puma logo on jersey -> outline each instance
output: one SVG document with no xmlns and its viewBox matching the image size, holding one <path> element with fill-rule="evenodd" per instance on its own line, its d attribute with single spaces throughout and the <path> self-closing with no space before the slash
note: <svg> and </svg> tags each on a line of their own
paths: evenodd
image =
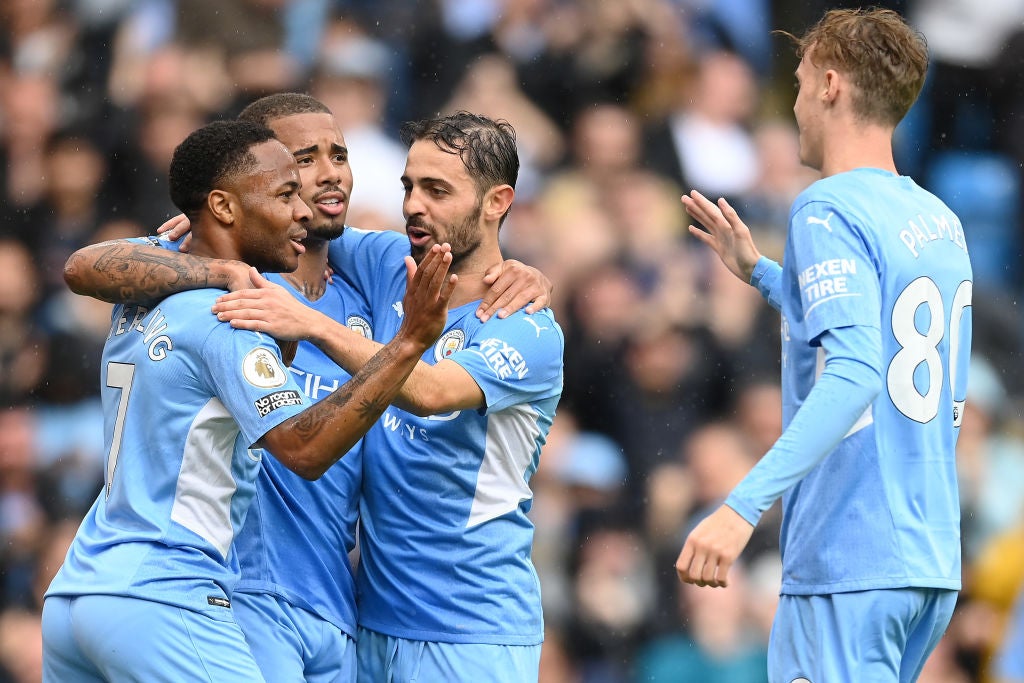
<svg viewBox="0 0 1024 683">
<path fill-rule="evenodd" d="M 542 330 L 551 329 L 547 326 L 541 326 L 530 317 L 526 317 L 522 319 L 534 326 L 536 331 L 537 338 L 539 338 Z"/>
<path fill-rule="evenodd" d="M 400 319 L 404 316 L 404 311 L 403 302 L 399 301 L 392 304 L 392 308 L 394 309 Z"/>
<path fill-rule="evenodd" d="M 829 225 L 829 221 L 834 214 L 834 212 L 830 212 L 824 219 L 822 219 L 812 216 L 808 216 L 805 222 L 809 225 L 822 225 L 831 233 L 833 228 Z"/>
</svg>

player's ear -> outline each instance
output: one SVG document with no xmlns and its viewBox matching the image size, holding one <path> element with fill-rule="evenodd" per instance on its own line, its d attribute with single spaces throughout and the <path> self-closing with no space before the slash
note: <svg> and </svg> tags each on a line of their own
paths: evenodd
<svg viewBox="0 0 1024 683">
<path fill-rule="evenodd" d="M 515 193 L 514 189 L 509 185 L 503 184 L 492 187 L 485 193 L 482 204 L 485 219 L 489 221 L 498 221 L 507 212 L 513 201 Z"/>
<path fill-rule="evenodd" d="M 238 205 L 235 197 L 232 193 L 222 190 L 214 189 L 208 196 L 207 201 L 209 209 L 215 218 L 221 223 L 230 225 L 234 223 L 238 216 Z"/>
<path fill-rule="evenodd" d="M 844 86 L 843 79 L 837 71 L 833 69 L 827 69 L 823 76 L 822 100 L 828 103 L 833 103 L 838 95 L 841 87 Z"/>
</svg>

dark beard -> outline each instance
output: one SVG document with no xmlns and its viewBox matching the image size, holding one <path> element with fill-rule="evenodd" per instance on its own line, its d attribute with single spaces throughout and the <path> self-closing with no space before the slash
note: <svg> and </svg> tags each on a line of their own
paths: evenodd
<svg viewBox="0 0 1024 683">
<path fill-rule="evenodd" d="M 482 239 L 480 233 L 479 221 L 482 211 L 482 205 L 478 203 L 473 212 L 467 216 L 454 228 L 448 231 L 448 240 L 452 247 L 452 257 L 451 272 L 457 272 L 456 268 L 461 262 L 474 253 L 479 246 Z M 427 231 L 436 238 L 437 232 L 432 224 L 427 224 L 416 216 L 407 222 L 407 226 L 417 227 Z M 410 244 L 410 254 L 418 265 L 426 255 L 426 250 Z"/>
<path fill-rule="evenodd" d="M 307 225 L 307 235 L 303 243 L 315 241 L 330 241 L 340 237 L 343 233 L 346 226 L 342 223 L 335 223 L 332 221 L 326 221 L 315 226 Z"/>
</svg>

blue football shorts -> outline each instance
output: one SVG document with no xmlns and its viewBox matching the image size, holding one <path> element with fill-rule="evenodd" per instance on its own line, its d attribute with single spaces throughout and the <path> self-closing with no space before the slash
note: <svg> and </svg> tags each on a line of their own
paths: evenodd
<svg viewBox="0 0 1024 683">
<path fill-rule="evenodd" d="M 359 680 L 392 683 L 482 683 L 536 683 L 539 676 L 541 645 L 517 646 L 486 644 L 446 643 L 403 639 L 360 628 L 358 634 Z"/>
<path fill-rule="evenodd" d="M 356 642 L 339 627 L 307 610 L 296 606 L 277 596 L 268 594 L 235 592 L 232 597 L 232 608 L 258 665 L 267 681 L 278 683 L 356 683 Z"/>
<path fill-rule="evenodd" d="M 103 595 L 86 595 L 74 597 L 50 596 L 45 599 L 42 619 L 43 641 L 43 683 L 115 683 L 141 681 L 149 683 L 179 683 L 183 681 L 218 683 L 260 683 L 264 680 L 238 625 L 230 616 L 230 610 L 225 606 L 226 620 L 219 620 L 184 608 L 137 598 Z"/>
<path fill-rule="evenodd" d="M 911 683 L 916 680 L 926 661 L 948 626 L 957 600 L 957 592 L 945 589 L 901 588 L 805 596 L 781 595 L 770 636 L 768 660 L 769 682 L 774 683 L 829 683 L 837 681 L 870 681 L 874 683 Z"/>
</svg>

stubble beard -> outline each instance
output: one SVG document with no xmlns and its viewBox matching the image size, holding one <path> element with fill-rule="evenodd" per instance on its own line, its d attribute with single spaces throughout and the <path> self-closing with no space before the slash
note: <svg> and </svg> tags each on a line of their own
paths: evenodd
<svg viewBox="0 0 1024 683">
<path fill-rule="evenodd" d="M 345 229 L 344 220 L 325 219 L 315 225 L 306 225 L 307 235 L 303 242 L 310 240 L 316 240 L 331 241 L 341 236 Z"/>
<path fill-rule="evenodd" d="M 481 233 L 479 222 L 482 211 L 482 206 L 478 204 L 473 212 L 447 231 L 447 242 L 452 246 L 452 263 L 450 268 L 451 272 L 457 272 L 457 266 L 475 252 L 481 242 Z M 410 254 L 418 265 L 426 255 L 431 246 L 421 247 L 410 244 Z M 425 230 L 436 238 L 437 232 L 433 224 L 429 224 L 421 220 L 416 220 L 410 224 Z"/>
<path fill-rule="evenodd" d="M 326 241 L 331 241 L 341 236 L 344 232 L 347 209 L 337 216 L 321 215 L 316 204 L 317 199 L 328 192 L 334 192 L 343 194 L 347 203 L 350 193 L 343 191 L 339 185 L 318 192 L 307 200 L 303 200 L 312 211 L 312 219 L 306 224 L 307 236 L 302 242 L 319 240 Z"/>
<path fill-rule="evenodd" d="M 244 259 L 247 264 L 255 267 L 261 272 L 293 272 L 298 267 L 298 259 L 291 256 L 291 242 L 287 241 L 285 245 L 277 248 L 268 243 L 262 244 L 252 249 L 246 254 Z"/>
</svg>

